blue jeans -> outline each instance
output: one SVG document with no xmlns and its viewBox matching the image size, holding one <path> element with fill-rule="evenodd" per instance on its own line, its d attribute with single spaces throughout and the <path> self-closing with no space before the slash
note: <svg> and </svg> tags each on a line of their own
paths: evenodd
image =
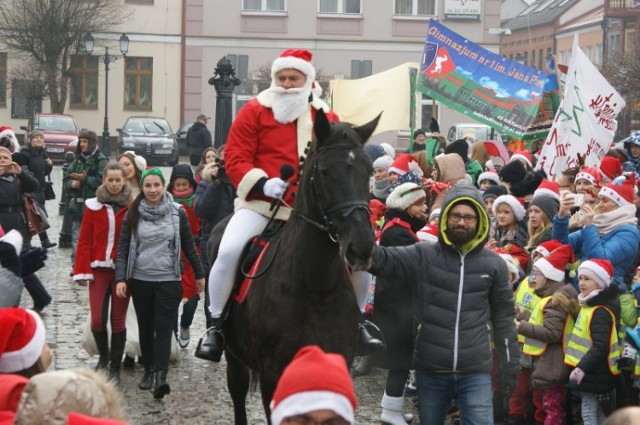
<svg viewBox="0 0 640 425">
<path fill-rule="evenodd" d="M 188 300 L 187 303 L 183 304 L 183 308 L 180 323 L 180 327 L 185 329 L 190 327 L 192 323 L 197 307 L 200 298 L 198 293 L 196 295 Z"/>
<path fill-rule="evenodd" d="M 582 399 L 581 408 L 583 423 L 585 425 L 601 425 L 605 421 L 606 417 L 604 413 L 596 396 L 592 393 L 580 392 L 580 395 Z"/>
<path fill-rule="evenodd" d="M 491 375 L 487 373 L 436 373 L 416 371 L 420 423 L 426 425 L 440 425 L 444 424 L 451 402 L 455 399 L 460 412 L 462 423 L 466 425 L 494 425 L 493 413 Z"/>
</svg>

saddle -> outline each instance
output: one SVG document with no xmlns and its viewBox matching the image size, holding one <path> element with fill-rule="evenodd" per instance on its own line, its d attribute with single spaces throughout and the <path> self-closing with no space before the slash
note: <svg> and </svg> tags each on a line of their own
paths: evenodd
<svg viewBox="0 0 640 425">
<path fill-rule="evenodd" d="M 271 242 L 278 240 L 285 222 L 278 220 L 274 220 L 269 223 L 262 233 L 249 240 L 242 251 L 233 291 L 233 300 L 240 304 L 245 302 L 253 281 L 267 270 L 272 265 L 273 257 L 271 257 L 271 262 L 261 269 L 262 262 L 268 247 Z"/>
</svg>

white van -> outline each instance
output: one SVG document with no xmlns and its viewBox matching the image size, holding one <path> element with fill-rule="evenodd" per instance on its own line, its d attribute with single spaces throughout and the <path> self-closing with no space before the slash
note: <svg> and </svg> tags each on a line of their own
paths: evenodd
<svg viewBox="0 0 640 425">
<path fill-rule="evenodd" d="M 456 140 L 471 136 L 478 140 L 497 140 L 501 141 L 503 140 L 500 134 L 487 125 L 476 123 L 459 123 L 461 124 L 456 124 L 450 127 L 447 136 L 448 144 Z"/>
</svg>

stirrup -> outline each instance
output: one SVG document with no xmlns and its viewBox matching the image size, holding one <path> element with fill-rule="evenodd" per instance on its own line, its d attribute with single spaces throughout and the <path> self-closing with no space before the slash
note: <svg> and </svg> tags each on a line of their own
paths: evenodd
<svg viewBox="0 0 640 425">
<path fill-rule="evenodd" d="M 386 342 L 384 341 L 384 337 L 379 327 L 375 324 L 367 320 L 365 320 L 358 325 L 361 348 L 365 353 L 375 351 L 386 348 Z"/>
<path fill-rule="evenodd" d="M 221 329 L 215 326 L 211 326 L 203 333 L 198 342 L 195 352 L 195 357 L 215 362 L 219 362 L 226 345 L 225 336 Z M 215 347 L 216 343 L 215 339 L 217 334 L 221 340 L 220 341 L 219 347 Z"/>
</svg>

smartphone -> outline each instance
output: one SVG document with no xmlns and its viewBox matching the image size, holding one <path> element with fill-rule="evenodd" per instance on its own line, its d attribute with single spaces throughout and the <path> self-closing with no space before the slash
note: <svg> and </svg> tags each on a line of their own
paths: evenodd
<svg viewBox="0 0 640 425">
<path fill-rule="evenodd" d="M 574 207 L 578 207 L 582 205 L 584 201 L 584 194 L 576 194 L 574 195 L 573 196 L 574 201 L 573 205 Z"/>
</svg>

